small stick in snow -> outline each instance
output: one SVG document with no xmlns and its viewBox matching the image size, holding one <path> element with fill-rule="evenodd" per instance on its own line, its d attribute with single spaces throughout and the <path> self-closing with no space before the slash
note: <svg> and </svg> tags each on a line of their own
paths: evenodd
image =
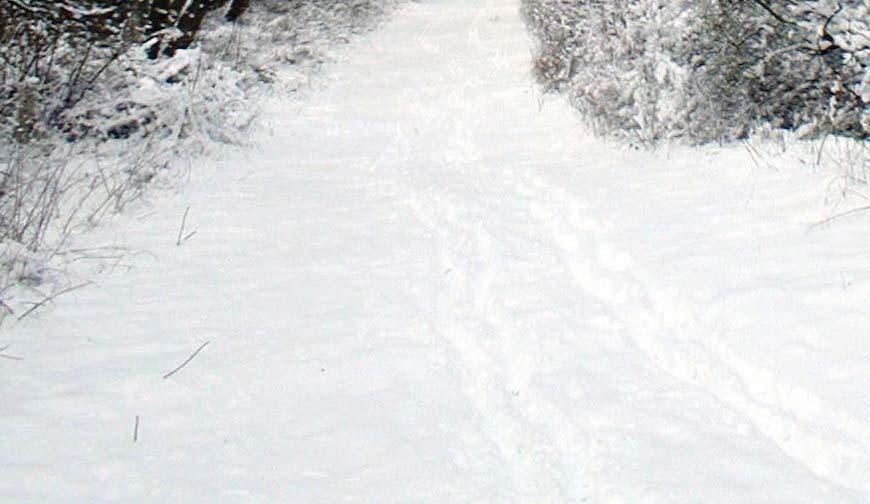
<svg viewBox="0 0 870 504">
<path fill-rule="evenodd" d="M 133 437 L 133 441 L 134 443 L 138 441 L 139 421 L 139 415 L 136 415 L 135 418 L 134 428 Z"/>
<path fill-rule="evenodd" d="M 170 377 L 179 371 L 183 368 L 199 353 L 209 344 L 209 341 L 206 341 L 183 362 L 178 366 L 174 369 L 163 376 L 162 378 L 166 379 Z"/>
<path fill-rule="evenodd" d="M 192 236 L 196 232 L 191 233 L 186 236 L 183 236 L 187 218 L 189 213 L 190 207 L 188 206 L 185 211 L 183 216 L 176 243 L 176 246 L 179 246 L 185 241 Z"/>
<path fill-rule="evenodd" d="M 181 244 L 185 242 L 196 234 L 198 232 L 195 230 L 184 236 L 185 237 L 181 240 Z"/>
</svg>

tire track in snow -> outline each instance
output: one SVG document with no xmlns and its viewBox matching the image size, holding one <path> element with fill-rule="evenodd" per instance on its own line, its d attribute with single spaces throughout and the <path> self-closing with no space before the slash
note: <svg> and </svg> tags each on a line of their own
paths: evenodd
<svg viewBox="0 0 870 504">
<path fill-rule="evenodd" d="M 404 194 L 417 219 L 438 239 L 437 275 L 441 277 L 432 329 L 448 343 L 463 392 L 476 409 L 484 430 L 513 476 L 520 502 L 575 502 L 594 493 L 585 474 L 590 458 L 591 438 L 584 427 L 545 395 L 530 392 L 531 382 L 539 372 L 542 352 L 534 334 L 526 336 L 517 328 L 495 289 L 498 279 L 505 274 L 505 267 L 494 249 L 497 238 L 487 224 L 473 217 L 449 190 L 420 188 L 433 187 L 425 177 L 407 167 L 388 184 L 399 188 L 396 194 Z M 443 169 L 463 172 L 489 148 L 473 138 L 481 110 L 476 107 L 478 97 L 468 97 L 469 90 L 481 85 L 486 79 L 467 70 L 468 63 L 460 56 L 445 53 L 445 82 L 462 84 L 450 86 L 444 96 L 432 102 L 411 96 L 419 113 L 427 119 L 427 129 L 443 135 Z M 488 2 L 476 12 L 467 34 L 469 46 L 490 52 L 499 48 L 486 47 L 480 31 L 493 23 L 500 9 Z M 392 148 L 397 159 L 413 159 L 420 140 L 399 127 Z M 430 51 L 441 54 L 444 49 L 429 44 Z"/>
<path fill-rule="evenodd" d="M 583 478 L 583 470 L 590 458 L 590 437 L 583 427 L 544 395 L 529 392 L 530 383 L 540 365 L 539 349 L 533 340 L 526 339 L 511 322 L 506 309 L 494 293 L 494 280 L 503 270 L 492 246 L 493 237 L 483 224 L 463 221 L 459 206 L 446 197 L 416 195 L 410 199 L 416 215 L 431 231 L 439 236 L 440 247 L 438 263 L 444 279 L 436 305 L 437 318 L 433 329 L 447 340 L 458 360 L 457 373 L 461 376 L 464 392 L 478 410 L 490 437 L 513 472 L 524 502 L 571 502 L 592 492 Z"/>
<path fill-rule="evenodd" d="M 632 273 L 632 259 L 607 243 L 602 236 L 608 225 L 585 216 L 588 212 L 574 195 L 562 188 L 552 186 L 541 177 L 527 170 L 516 185 L 517 194 L 527 199 L 530 213 L 547 232 L 560 253 L 565 269 L 570 272 L 577 286 L 613 307 L 611 316 L 624 326 L 637 349 L 661 370 L 683 382 L 703 389 L 750 420 L 756 429 L 791 458 L 822 479 L 849 491 L 865 493 L 870 491 L 870 426 L 808 390 L 782 382 L 771 372 L 748 363 L 729 349 L 713 323 L 704 323 L 689 303 L 678 294 L 655 292 Z"/>
</svg>

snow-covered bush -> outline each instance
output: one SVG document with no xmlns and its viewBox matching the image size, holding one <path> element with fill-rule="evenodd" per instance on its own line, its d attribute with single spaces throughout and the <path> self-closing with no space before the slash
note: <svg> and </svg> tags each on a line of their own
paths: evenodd
<svg viewBox="0 0 870 504">
<path fill-rule="evenodd" d="M 25 144 L 46 134 L 49 129 L 65 129 L 69 121 L 68 111 L 76 106 L 124 49 L 125 41 L 122 33 L 107 33 L 92 26 L 94 17 L 102 13 L 70 13 L 63 9 L 53 7 L 44 2 L 35 3 L 14 0 L 0 4 L 0 115 L 3 119 L 0 129 L 0 138 Z"/>
<path fill-rule="evenodd" d="M 201 46 L 190 50 L 174 46 L 172 59 L 151 53 L 159 37 L 170 38 L 162 24 L 152 28 L 144 18 L 153 5 L 183 3 L 164 0 L 136 0 L 124 3 L 104 1 L 66 0 L 55 2 L 43 0 L 11 0 L 0 4 L 0 140 L 25 144 L 40 138 L 59 136 L 68 141 L 125 138 L 133 134 L 178 133 L 179 114 L 189 121 L 190 101 L 206 103 L 239 99 L 236 86 L 243 91 L 258 81 L 274 81 L 275 70 L 283 65 L 303 65 L 309 68 L 323 61 L 326 47 L 368 27 L 397 0 L 264 0 L 254 3 L 236 23 L 228 23 L 221 8 L 208 11 L 200 31 Z M 249 4 L 245 1 L 211 0 L 190 5 L 229 5 L 228 17 L 234 6 Z"/>
<path fill-rule="evenodd" d="M 697 22 L 687 39 L 679 61 L 692 70 L 687 94 L 691 97 L 692 133 L 699 138 L 733 138 L 746 136 L 751 130 L 765 124 L 799 131 L 810 136 L 832 133 L 862 139 L 870 134 L 860 123 L 870 104 L 861 98 L 862 86 L 870 64 L 870 31 L 867 24 L 870 14 L 865 1 L 840 3 L 827 0 L 814 0 L 774 3 L 759 1 L 720 0 L 702 5 Z"/>
<path fill-rule="evenodd" d="M 254 3 L 238 23 L 232 24 L 211 22 L 203 34 L 202 50 L 211 58 L 241 72 L 245 79 L 244 86 L 251 86 L 259 82 L 292 88 L 304 85 L 313 70 L 329 60 L 330 49 L 338 43 L 346 42 L 353 35 L 369 30 L 402 0 L 262 0 Z"/>
<path fill-rule="evenodd" d="M 119 210 L 186 157 L 201 152 L 213 143 L 244 143 L 256 114 L 256 98 L 260 91 L 275 86 L 286 92 L 305 84 L 317 67 L 329 58 L 330 48 L 373 26 L 399 0 L 263 0 L 252 2 L 243 17 L 228 21 L 223 8 L 210 11 L 198 29 L 198 44 L 174 48 L 171 56 L 151 51 L 157 36 L 170 37 L 171 28 L 150 33 L 140 14 L 142 6 L 165 4 L 168 0 L 135 0 L 120 3 L 107 0 L 5 0 L 0 3 L 0 304 L 8 300 L 6 287 L 23 277 L 38 278 L 38 271 L 71 232 L 97 223 L 103 216 Z M 206 4 L 230 7 L 248 2 L 218 0 Z"/>
<path fill-rule="evenodd" d="M 109 139 L 126 138 L 136 133 L 141 137 L 177 122 L 175 107 L 166 108 L 168 97 L 183 88 L 188 97 L 194 71 L 189 53 L 178 58 L 149 60 L 149 49 L 157 43 L 149 34 L 152 30 L 143 18 L 147 6 L 158 0 L 138 0 L 124 3 L 101 1 L 66 0 L 55 2 L 40 0 L 10 0 L 0 5 L 0 114 L 5 120 L 0 126 L 0 139 L 25 144 L 43 139 L 48 146 L 59 140 L 73 142 L 85 139 Z"/>
<path fill-rule="evenodd" d="M 683 123 L 684 110 L 682 94 L 684 71 L 669 58 L 680 35 L 674 28 L 684 21 L 680 2 L 657 0 L 574 1 L 569 0 L 523 0 L 523 15 L 541 44 L 535 64 L 536 74 L 544 86 L 567 94 L 600 134 L 627 134 L 639 138 L 652 140 L 668 135 Z"/>
<path fill-rule="evenodd" d="M 801 131 L 806 137 L 831 133 L 859 139 L 869 138 L 870 84 L 870 7 L 865 0 L 791 0 L 783 3 L 760 0 L 523 0 L 523 14 L 540 43 L 535 72 L 546 88 L 566 93 L 599 133 L 625 135 L 646 140 L 685 136 L 693 141 L 730 140 L 744 137 L 759 127 L 771 126 Z"/>
</svg>

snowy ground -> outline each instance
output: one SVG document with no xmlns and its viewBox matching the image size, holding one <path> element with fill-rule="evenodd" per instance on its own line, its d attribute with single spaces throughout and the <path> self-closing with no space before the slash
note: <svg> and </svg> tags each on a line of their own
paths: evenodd
<svg viewBox="0 0 870 504">
<path fill-rule="evenodd" d="M 85 238 L 87 243 L 128 249 L 123 262 L 0 336 L 4 353 L 24 360 L 0 360 L 0 502 L 581 502 L 854 503 L 870 501 L 870 350 L 867 346 L 870 269 L 865 217 L 842 219 L 826 226 L 810 226 L 831 213 L 829 177 L 794 163 L 755 166 L 743 148 L 637 152 L 588 137 L 566 104 L 539 96 L 529 77 L 530 44 L 513 0 L 446 1 L 412 3 L 380 31 L 364 39 L 330 72 L 328 85 L 300 101 L 276 99 L 265 107 L 268 133 L 257 148 L 193 166 L 192 179 L 179 193 L 163 193 Z M 190 208 L 185 228 L 197 234 L 175 246 L 183 213 Z M 161 378 L 207 341 L 208 346 L 175 375 Z"/>
</svg>

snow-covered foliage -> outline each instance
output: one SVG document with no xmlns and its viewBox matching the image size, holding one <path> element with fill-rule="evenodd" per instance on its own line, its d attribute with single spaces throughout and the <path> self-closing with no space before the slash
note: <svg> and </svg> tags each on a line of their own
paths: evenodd
<svg viewBox="0 0 870 504">
<path fill-rule="evenodd" d="M 261 83 L 275 85 L 282 89 L 292 91 L 305 86 L 314 69 L 330 59 L 331 49 L 338 43 L 346 42 L 353 36 L 369 30 L 403 0 L 333 0 L 321 1 L 299 0 L 265 0 L 253 3 L 251 8 L 238 23 L 220 23 L 213 19 L 203 34 L 202 50 L 209 55 L 209 60 L 221 63 L 241 72 L 240 86 L 248 87 Z"/>
<path fill-rule="evenodd" d="M 540 51 L 536 60 L 536 75 L 547 88 L 567 93 L 599 133 L 624 132 L 646 139 L 658 138 L 667 134 L 675 125 L 684 123 L 682 102 L 683 72 L 670 56 L 678 36 L 672 27 L 681 20 L 679 7 L 667 7 L 671 2 L 642 0 L 592 1 L 563 1 L 532 0 L 524 2 L 524 14 L 533 32 L 540 40 Z"/>
<path fill-rule="evenodd" d="M 861 98 L 863 83 L 870 68 L 870 34 L 868 5 L 863 1 L 840 3 L 828 0 L 774 3 L 721 1 L 704 7 L 683 51 L 682 64 L 693 70 L 690 87 L 692 123 L 698 136 L 731 138 L 744 136 L 760 124 L 800 130 L 811 136 L 832 133 L 866 139 L 870 131 L 862 126 L 862 117 L 870 113 L 870 102 Z"/>
<path fill-rule="evenodd" d="M 769 126 L 797 130 L 808 137 L 831 133 L 861 139 L 870 137 L 870 24 L 870 6 L 864 1 L 804 0 L 772 3 L 760 0 L 626 0 L 606 1 L 523 0 L 523 14 L 529 26 L 540 42 L 535 68 L 539 80 L 550 89 L 566 93 L 600 133 L 624 135 L 647 140 L 681 136 L 695 141 L 728 140 L 745 137 L 757 128 Z"/>
<path fill-rule="evenodd" d="M 372 26 L 399 0 L 256 1 L 237 22 L 226 22 L 220 9 L 210 12 L 199 32 L 199 43 L 166 57 L 148 58 L 149 43 L 129 12 L 119 12 L 135 2 L 115 8 L 73 8 L 101 2 L 12 0 L 0 3 L 0 301 L 10 283 L 32 274 L 21 274 L 22 256 L 37 270 L 71 232 L 92 225 L 139 195 L 157 176 L 179 166 L 179 160 L 202 152 L 215 143 L 244 143 L 257 112 L 256 96 L 274 86 L 289 92 L 305 84 L 320 64 L 329 59 L 330 49 Z"/>
</svg>

